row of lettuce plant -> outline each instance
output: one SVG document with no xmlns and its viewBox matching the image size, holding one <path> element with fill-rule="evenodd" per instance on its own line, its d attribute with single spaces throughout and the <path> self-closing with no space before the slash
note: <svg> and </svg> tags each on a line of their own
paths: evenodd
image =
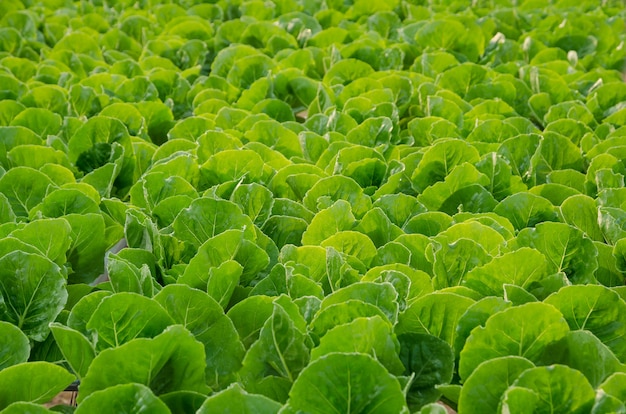
<svg viewBox="0 0 626 414">
<path fill-rule="evenodd" d="M 0 3 L 0 413 L 301 413 L 445 413 L 440 399 L 464 413 L 626 412 L 626 187 L 626 83 L 622 80 L 626 59 L 626 15 L 621 1 L 486 1 L 354 0 L 222 0 L 206 2 L 187 0 L 16 0 Z M 78 407 L 42 405 L 75 380 L 79 380 Z"/>
</svg>

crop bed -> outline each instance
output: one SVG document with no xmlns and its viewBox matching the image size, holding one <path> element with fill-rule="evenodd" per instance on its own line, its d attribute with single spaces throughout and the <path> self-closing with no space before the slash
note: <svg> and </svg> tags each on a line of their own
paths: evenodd
<svg viewBox="0 0 626 414">
<path fill-rule="evenodd" d="M 461 413 L 626 413 L 626 86 L 626 8 L 621 0 L 516 1 L 388 0 L 208 0 L 1 0 L 0 5 L 0 413 L 359 413 L 445 413 L 441 400 Z M 42 405 L 79 380 L 77 407 Z"/>
</svg>

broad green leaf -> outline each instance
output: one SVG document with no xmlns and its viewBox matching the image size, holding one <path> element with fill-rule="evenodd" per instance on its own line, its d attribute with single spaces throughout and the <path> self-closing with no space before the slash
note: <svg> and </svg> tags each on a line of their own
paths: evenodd
<svg viewBox="0 0 626 414">
<path fill-rule="evenodd" d="M 554 183 L 563 185 L 579 191 L 584 194 L 585 190 L 585 175 L 578 171 L 568 169 L 562 170 L 556 170 L 549 173 L 545 180 L 549 183 Z"/>
<path fill-rule="evenodd" d="M 509 196 L 504 199 L 494 208 L 494 212 L 507 218 L 514 226 L 517 230 L 521 230 L 527 227 L 534 227 L 536 224 L 547 221 L 558 221 L 558 217 L 557 212 L 553 205 L 546 199 L 528 192 L 521 192 Z"/>
<path fill-rule="evenodd" d="M 194 339 L 191 333 L 178 324 L 167 328 L 164 332 L 152 339 L 144 338 L 137 338 L 119 347 L 105 350 L 98 354 L 90 366 L 86 376 L 81 380 L 81 391 L 78 397 L 80 403 L 94 393 L 116 385 L 134 383 L 142 384 L 149 387 L 156 396 L 179 390 L 186 390 L 206 393 L 209 389 L 205 381 L 205 353 L 202 344 Z"/>
<path fill-rule="evenodd" d="M 619 272 L 624 273 L 626 272 L 626 240 L 622 239 L 616 243 L 612 250 L 612 254 L 615 260 L 616 267 Z M 620 279 L 621 281 L 621 276 Z"/>
<path fill-rule="evenodd" d="M 318 180 L 326 175 L 323 170 L 315 166 L 307 164 L 292 164 L 281 167 L 268 183 L 268 187 L 273 193 L 275 197 L 285 198 L 294 200 L 298 200 L 302 198 L 304 194 L 298 194 L 302 191 L 308 191 L 314 184 Z M 288 178 L 292 181 L 287 182 Z M 295 191 L 299 191 L 297 195 Z"/>
<path fill-rule="evenodd" d="M 463 238 L 449 242 L 443 236 L 440 241 L 434 242 L 432 246 L 432 257 L 428 257 L 433 264 L 433 286 L 438 289 L 460 285 L 467 272 L 477 267 L 484 265 L 492 260 L 492 256 L 478 243 L 467 238 Z M 463 226 L 466 228 L 473 228 L 470 226 Z M 425 253 L 430 256 L 429 252 Z"/>
<path fill-rule="evenodd" d="M 425 48 L 430 46 L 433 50 L 448 50 L 454 52 L 460 56 L 462 61 L 477 61 L 484 51 L 485 40 L 482 31 L 476 26 L 470 25 L 466 25 L 455 19 L 449 18 L 430 22 L 421 26 L 415 35 L 414 39 L 417 44 Z"/>
<path fill-rule="evenodd" d="M 570 332 L 560 341 L 548 346 L 544 358 L 544 364 L 552 364 L 556 363 L 566 365 L 579 371 L 584 374 L 588 381 L 596 388 L 611 375 L 617 372 L 626 372 L 626 367 L 620 362 L 612 351 L 604 344 L 594 334 L 587 330 L 576 330 Z"/>
<path fill-rule="evenodd" d="M 375 117 L 373 118 L 369 118 L 346 134 L 346 140 L 356 144 L 370 147 L 374 147 L 379 145 L 388 144 L 391 139 L 391 134 L 393 130 L 393 124 L 390 118 L 384 117 Z"/>
<path fill-rule="evenodd" d="M 504 393 L 513 383 L 518 376 L 523 372 L 534 367 L 533 363 L 523 357 L 515 356 L 505 356 L 491 359 L 481 363 L 465 381 L 461 390 L 458 408 L 460 412 L 469 414 L 476 413 L 497 412 L 499 403 Z"/>
<path fill-rule="evenodd" d="M 83 413 L 100 412 L 106 413 L 121 412 L 131 414 L 149 413 L 162 414 L 169 414 L 170 411 L 165 403 L 152 393 L 154 392 L 145 385 L 138 383 L 130 383 L 126 384 L 115 385 L 95 392 L 81 402 L 75 412 L 79 414 Z"/>
<path fill-rule="evenodd" d="M 626 319 L 623 315 L 626 310 L 626 304 L 617 293 L 606 287 L 598 285 L 576 285 L 565 287 L 547 298 L 545 302 L 551 304 L 560 311 L 572 330 L 584 329 L 591 332 L 615 353 L 618 358 L 622 361 L 626 360 L 626 340 L 623 333 L 626 329 Z"/>
<path fill-rule="evenodd" d="M 452 347 L 455 343 L 457 325 L 461 317 L 474 302 L 474 300 L 453 293 L 435 292 L 424 295 L 409 305 L 405 311 L 398 318 L 398 323 L 394 330 L 397 335 L 408 333 L 429 334 L 439 338 L 446 342 Z"/>
<path fill-rule="evenodd" d="M 487 320 L 494 314 L 510 307 L 511 303 L 500 297 L 489 296 L 479 300 L 468 307 L 458 320 L 456 327 L 456 336 L 454 340 L 453 347 L 456 358 L 458 357 L 473 329 L 479 326 L 484 326 Z"/>
<path fill-rule="evenodd" d="M 166 227 L 172 224 L 179 213 L 190 206 L 194 199 L 192 197 L 185 195 L 177 195 L 165 199 L 158 203 L 152 210 L 152 215 L 155 219 L 156 222 L 159 227 Z"/>
<path fill-rule="evenodd" d="M 590 197 L 581 194 L 567 198 L 561 205 L 560 211 L 566 223 L 571 225 L 582 231 L 586 236 L 595 241 L 604 241 L 602 231 L 598 223 L 598 209 L 594 200 Z"/>
<path fill-rule="evenodd" d="M 505 140 L 499 147 L 497 153 L 508 161 L 514 174 L 521 177 L 526 184 L 530 182 L 534 185 L 531 179 L 531 159 L 540 143 L 541 137 L 536 134 L 522 134 Z"/>
<path fill-rule="evenodd" d="M 218 267 L 230 260 L 236 260 L 243 268 L 240 278 L 241 283 L 245 285 L 257 277 L 268 265 L 270 260 L 267 253 L 258 244 L 246 239 L 245 230 L 226 230 L 209 239 L 200 246 L 197 253 L 190 261 L 183 275 L 179 278 L 178 283 L 183 283 L 195 288 L 206 290 L 208 281 L 210 276 L 209 269 L 213 267 Z M 242 216 L 249 220 L 247 216 Z"/>
<path fill-rule="evenodd" d="M 165 403 L 172 413 L 180 413 L 195 412 L 199 409 L 206 399 L 206 395 L 195 391 L 184 391 L 176 391 L 158 396 L 160 397 L 158 398 Z"/>
<path fill-rule="evenodd" d="M 359 282 L 340 289 L 325 297 L 322 302 L 321 311 L 334 305 L 344 303 L 351 300 L 357 300 L 377 306 L 386 316 L 389 321 L 395 321 L 398 313 L 397 292 L 390 283 Z"/>
<path fill-rule="evenodd" d="M 383 366 L 369 355 L 350 353 L 331 353 L 312 362 L 303 370 L 291 389 L 289 395 L 288 407 L 295 412 L 302 411 L 318 414 L 333 412 L 361 412 L 374 414 L 391 412 L 398 413 L 408 413 L 404 396 L 397 379 L 389 374 Z M 317 392 L 310 392 L 313 388 Z"/>
<path fill-rule="evenodd" d="M 115 254 L 109 254 L 107 257 L 107 272 L 111 285 L 112 290 L 116 293 L 123 292 L 131 292 L 150 297 L 154 294 L 155 288 L 150 269 L 146 263 L 141 268 L 137 268 L 133 263 Z"/>
<path fill-rule="evenodd" d="M 379 248 L 395 239 L 400 235 L 404 234 L 402 230 L 390 221 L 385 214 L 382 209 L 374 208 L 367 213 L 366 213 L 358 224 L 354 229 L 367 235 L 372 241 L 377 248 Z"/>
<path fill-rule="evenodd" d="M 303 235 L 307 229 L 308 223 L 303 219 L 296 217 L 280 215 L 271 215 L 262 227 L 262 231 L 272 239 L 278 248 L 281 248 L 286 245 L 300 245 Z"/>
<path fill-rule="evenodd" d="M 200 171 L 196 159 L 191 152 L 183 151 L 176 151 L 171 155 L 159 160 L 155 160 L 149 171 L 154 172 L 164 173 L 167 178 L 175 175 L 180 177 L 192 185 L 197 185 L 200 180 Z M 138 162 L 148 162 L 143 160 L 142 160 Z"/>
<path fill-rule="evenodd" d="M 272 70 L 275 65 L 274 61 L 267 56 L 257 52 L 250 56 L 241 57 L 234 62 L 227 75 L 226 78 L 231 85 L 245 89 L 250 87 L 255 81 L 267 75 Z"/>
<path fill-rule="evenodd" d="M 610 189 L 604 190 L 598 193 L 597 202 L 600 207 L 617 208 L 622 208 L 626 202 L 626 188 L 622 188 L 618 189 Z"/>
<path fill-rule="evenodd" d="M 410 407 L 420 407 L 425 404 L 436 401 L 441 396 L 441 392 L 437 390 L 435 386 L 448 383 L 452 380 L 454 365 L 454 354 L 450 345 L 441 339 L 431 335 L 422 333 L 405 333 L 398 336 L 400 344 L 400 357 L 405 368 L 405 374 L 414 374 L 415 376 L 408 391 L 407 401 Z"/>
<path fill-rule="evenodd" d="M 316 182 L 310 190 L 306 194 L 303 200 L 305 207 L 312 211 L 319 211 L 330 206 L 339 199 L 347 200 L 351 205 L 353 214 L 358 218 L 362 217 L 365 213 L 371 209 L 371 201 L 370 197 L 363 193 L 363 189 L 352 179 L 348 177 L 336 175 L 331 177 L 323 178 Z"/>
<path fill-rule="evenodd" d="M 524 357 L 532 362 L 537 362 L 548 345 L 563 338 L 569 331 L 568 324 L 558 310 L 550 305 L 538 302 L 534 302 L 507 309 L 492 315 L 487 321 L 484 327 L 478 327 L 472 331 L 460 355 L 459 373 L 462 379 L 467 379 L 481 363 L 494 358 L 508 355 Z"/>
<path fill-rule="evenodd" d="M 44 174 L 36 170 L 29 167 L 14 167 L 0 177 L 0 193 L 6 196 L 15 215 L 19 217 L 28 217 L 29 211 L 43 200 L 49 187 L 54 187 L 53 182 Z"/>
<path fill-rule="evenodd" d="M 273 158 L 278 157 L 279 159 L 290 158 L 294 156 L 298 157 L 302 157 L 303 153 L 300 140 L 295 132 L 273 119 L 256 121 L 250 128 L 246 128 L 244 134 L 244 138 L 249 141 L 258 145 L 264 145 L 281 155 L 274 154 Z M 255 146 L 248 146 L 249 149 L 254 149 L 261 156 L 261 152 L 257 150 Z"/>
<path fill-rule="evenodd" d="M 589 412 L 594 402 L 595 392 L 585 377 L 578 371 L 563 365 L 551 365 L 553 366 L 530 368 L 523 372 L 513 383 L 513 387 L 525 388 L 535 392 L 538 397 L 534 406 L 535 412 L 561 412 L 580 413 Z M 526 412 L 515 404 L 507 403 L 507 390 L 503 402 L 503 410 L 509 409 L 511 413 Z"/>
<path fill-rule="evenodd" d="M 416 144 L 427 146 L 432 144 L 436 139 L 443 138 L 460 138 L 460 134 L 458 130 L 458 126 L 446 119 L 435 116 L 427 116 L 422 118 L 415 118 L 408 123 L 408 129 Z"/>
<path fill-rule="evenodd" d="M 2 110 L 2 116 L 0 116 L 0 126 L 8 126 L 14 117 L 25 109 L 26 107 L 22 104 L 16 101 L 8 99 L 4 99 L 0 107 Z"/>
<path fill-rule="evenodd" d="M 207 293 L 214 299 L 225 309 L 229 302 L 235 288 L 239 283 L 244 268 L 237 262 L 232 259 L 221 264 L 219 267 L 210 269 L 207 284 Z"/>
<path fill-rule="evenodd" d="M 0 409 L 4 409 L 11 404 L 20 401 L 38 403 L 43 403 L 50 400 L 75 380 L 74 376 L 61 367 L 48 362 L 39 361 L 35 362 L 27 362 L 11 366 L 0 371 Z"/>
<path fill-rule="evenodd" d="M 14 148 L 6 154 L 11 166 L 22 166 L 39 169 L 47 164 L 57 164 L 66 167 L 70 167 L 66 154 L 62 151 L 49 147 L 38 145 L 21 145 Z"/>
<path fill-rule="evenodd" d="M 237 303 L 232 308 L 228 310 L 227 315 L 231 320 L 237 331 L 242 342 L 247 350 L 259 337 L 260 331 L 268 318 L 272 315 L 274 307 L 273 302 L 274 298 L 258 295 L 248 297 Z"/>
<path fill-rule="evenodd" d="M 0 321 L 0 334 L 4 339 L 0 346 L 0 371 L 6 368 L 17 364 L 27 362 L 31 349 L 28 338 L 18 327 L 8 322 Z"/>
<path fill-rule="evenodd" d="M 89 283 L 93 282 L 96 277 L 103 273 L 104 269 L 104 258 L 105 252 L 108 247 L 105 238 L 105 222 L 102 214 L 89 213 L 87 214 L 71 214 L 63 217 L 69 222 L 72 229 L 71 235 L 72 243 L 67 254 L 67 260 L 72 266 L 72 272 L 69 276 L 69 281 L 74 283 L 78 282 Z"/>
<path fill-rule="evenodd" d="M 40 211 L 45 217 L 61 217 L 70 214 L 95 214 L 99 213 L 98 201 L 94 199 L 80 189 L 74 188 L 61 188 L 48 193 L 39 207 L 34 211 Z"/>
<path fill-rule="evenodd" d="M 87 328 L 87 324 L 95 310 L 96 310 L 103 298 L 113 295 L 111 291 L 96 290 L 81 298 L 74 306 L 71 310 L 67 320 L 67 326 L 80 332 L 85 336 L 89 336 L 90 331 Z"/>
<path fill-rule="evenodd" d="M 447 175 L 423 190 L 417 200 L 431 211 L 442 211 L 448 214 L 453 214 L 460 211 L 481 212 L 491 211 L 496 204 L 495 200 L 482 186 L 488 184 L 488 178 L 477 170 L 472 164 L 466 162 L 460 165 L 454 166 Z"/>
<path fill-rule="evenodd" d="M 511 385 L 502 396 L 499 408 L 498 409 L 498 413 L 509 412 L 509 413 L 513 412 L 521 414 L 528 414 L 535 413 L 540 400 L 540 397 L 538 393 L 530 389 L 513 385 Z"/>
<path fill-rule="evenodd" d="M 439 181 L 443 181 L 452 171 L 457 166 L 466 162 L 473 163 L 479 161 L 479 155 L 476 149 L 464 141 L 455 139 L 444 139 L 439 141 L 427 149 L 412 175 L 411 179 L 415 188 L 420 192 Z"/>
<path fill-rule="evenodd" d="M 196 339 L 204 345 L 206 357 L 206 376 L 207 382 L 211 387 L 222 388 L 232 380 L 231 376 L 240 368 L 244 350 L 235 327 L 229 318 L 224 314 L 221 306 L 207 294 L 201 291 L 193 289 L 183 285 L 167 285 L 155 296 L 154 300 L 163 306 L 175 322 L 181 324 L 194 335 Z"/>
<path fill-rule="evenodd" d="M 489 184 L 484 186 L 486 190 L 490 192 L 496 200 L 501 200 L 510 195 L 526 189 L 526 187 L 519 176 L 513 174 L 511 167 L 504 157 L 494 152 L 483 155 L 480 161 L 475 164 L 476 168 L 489 179 Z"/>
<path fill-rule="evenodd" d="M 320 309 L 315 315 L 310 324 L 311 332 L 319 337 L 323 337 L 327 331 L 336 326 L 348 323 L 360 317 L 368 317 L 379 316 L 388 319 L 380 308 L 370 303 L 357 299 L 350 299 L 343 302 L 337 303 Z"/>
<path fill-rule="evenodd" d="M 485 67 L 467 62 L 460 65 L 457 65 L 440 74 L 437 79 L 438 85 L 454 92 L 460 96 L 464 96 L 474 84 L 481 83 L 489 73 Z"/>
<path fill-rule="evenodd" d="M 40 342 L 46 339 L 49 332 L 48 324 L 54 321 L 63 308 L 67 299 L 66 280 L 60 268 L 48 259 L 36 254 L 25 253 L 21 251 L 14 251 L 0 258 L 0 319 L 12 323 L 22 330 L 30 339 Z"/>
<path fill-rule="evenodd" d="M 410 218 L 418 214 L 426 211 L 425 207 L 420 204 L 415 198 L 400 192 L 399 194 L 388 194 L 381 197 L 374 202 L 372 207 L 378 207 L 382 209 L 390 221 L 397 226 L 402 227 L 407 223 Z"/>
<path fill-rule="evenodd" d="M 297 328 L 283 307 L 275 302 L 272 314 L 265 322 L 260 332 L 258 340 L 251 346 L 243 360 L 242 368 L 239 373 L 246 387 L 254 392 L 271 395 L 285 400 L 287 395 L 282 395 L 282 391 L 265 387 L 275 382 L 272 378 L 276 378 L 279 384 L 285 380 L 290 383 L 294 382 L 302 370 L 308 364 L 310 357 L 310 346 L 308 337 Z"/>
<path fill-rule="evenodd" d="M 321 286 L 307 277 L 303 275 L 294 272 L 291 266 L 286 267 L 281 264 L 277 264 L 272 269 L 269 275 L 262 280 L 250 291 L 250 295 L 264 295 L 276 297 L 285 294 L 294 299 L 301 297 L 312 297 L 323 298 L 323 290 Z"/>
<path fill-rule="evenodd" d="M 566 199 L 575 195 L 581 194 L 581 192 L 575 189 L 568 186 L 563 185 L 556 183 L 546 183 L 533 186 L 529 191 L 530 195 L 531 194 L 537 195 L 546 199 L 555 206 L 560 206 Z"/>
<path fill-rule="evenodd" d="M 457 223 L 438 234 L 435 240 L 440 241 L 446 241 L 453 242 L 458 241 L 463 238 L 467 238 L 476 242 L 482 246 L 484 250 L 491 254 L 497 254 L 502 247 L 506 244 L 504 237 L 497 231 L 491 227 L 476 220 L 468 220 L 463 222 Z"/>
<path fill-rule="evenodd" d="M 593 274 L 597 268 L 597 251 L 592 241 L 579 230 L 571 226 L 561 223 L 544 222 L 538 224 L 533 228 L 526 228 L 519 233 L 516 239 L 516 245 L 520 247 L 530 247 L 538 250 L 548 258 L 548 273 L 564 272 L 573 283 L 589 283 L 594 281 Z"/>
<path fill-rule="evenodd" d="M 264 164 L 263 160 L 255 151 L 245 150 L 224 150 L 213 155 L 201 166 L 201 174 L 207 186 L 210 186 L 232 180 L 238 180 L 243 179 L 247 182 L 257 182 L 262 178 Z"/>
<path fill-rule="evenodd" d="M 169 176 L 163 172 L 150 172 L 142 177 L 130 190 L 130 202 L 134 205 L 152 210 L 159 202 L 170 197 L 178 195 L 186 195 L 197 199 L 197 192 L 192 185 L 183 178 L 179 176 Z"/>
<path fill-rule="evenodd" d="M 67 91 L 58 85 L 47 85 L 34 86 L 21 97 L 21 102 L 28 107 L 44 108 L 63 116 L 67 115 L 68 104 Z"/>
<path fill-rule="evenodd" d="M 411 260 L 411 253 L 409 249 L 401 244 L 393 241 L 382 246 L 377 249 L 377 255 L 372 262 L 372 265 L 377 266 L 388 264 L 409 264 Z"/>
<path fill-rule="evenodd" d="M 358 318 L 349 323 L 337 326 L 328 331 L 320 340 L 320 344 L 311 351 L 311 360 L 313 361 L 325 355 L 335 352 L 355 352 L 369 354 L 383 364 L 390 373 L 400 375 L 405 371 L 398 354 L 400 345 L 393 334 L 392 329 L 388 322 L 377 316 L 368 318 Z"/>
<path fill-rule="evenodd" d="M 86 328 L 97 332 L 96 350 L 101 351 L 108 348 L 117 347 L 130 341 L 135 338 L 151 338 L 161 333 L 166 328 L 174 323 L 173 319 L 166 312 L 157 302 L 135 293 L 127 292 L 122 292 L 103 298 L 89 319 Z"/>
<path fill-rule="evenodd" d="M 10 236 L 14 237 L 37 248 L 41 254 L 57 264 L 62 265 L 66 260 L 65 256 L 73 239 L 70 238 L 71 228 L 67 221 L 63 219 L 40 219 L 29 223 L 23 228 L 13 231 Z"/>
<path fill-rule="evenodd" d="M 469 221 L 475 221 L 496 230 L 506 241 L 512 239 L 515 232 L 513 225 L 511 224 L 509 220 L 492 212 L 486 213 L 476 213 L 462 212 L 454 215 L 454 221 L 458 223 Z"/>
<path fill-rule="evenodd" d="M 321 243 L 325 240 L 337 233 L 346 230 L 351 230 L 355 224 L 356 220 L 352 213 L 350 204 L 347 201 L 339 199 L 329 207 L 317 213 L 308 226 L 306 230 L 302 235 L 302 245 L 316 245 Z"/>
<path fill-rule="evenodd" d="M 198 198 L 189 207 L 181 212 L 174 221 L 173 226 L 176 235 L 181 239 L 188 242 L 197 247 L 201 245 L 209 239 L 229 229 L 243 229 L 248 232 L 252 231 L 253 225 L 249 217 L 245 216 L 237 205 L 228 201 L 209 198 Z"/>
<path fill-rule="evenodd" d="M 371 268 L 362 279 L 361 281 L 390 282 L 398 292 L 400 304 L 404 298 L 405 300 L 412 301 L 424 295 L 433 291 L 431 277 L 423 271 L 417 270 L 412 268 L 408 265 L 396 263 L 391 263 Z M 408 289 L 405 289 L 404 283 L 408 283 Z"/>
<path fill-rule="evenodd" d="M 41 405 L 29 402 L 16 402 L 11 404 L 5 409 L 0 411 L 3 414 L 22 414 L 26 413 L 31 414 L 49 414 L 54 412 L 50 410 Z"/>
<path fill-rule="evenodd" d="M 323 79 L 324 83 L 331 85 L 341 84 L 345 85 L 357 79 L 369 76 L 374 72 L 370 65 L 362 61 L 355 59 L 344 59 L 334 64 L 326 73 Z"/>
<path fill-rule="evenodd" d="M 205 401 L 197 412 L 197 414 L 227 414 L 231 413 L 252 414 L 277 414 L 281 407 L 281 404 L 266 397 L 261 395 L 247 393 L 239 384 L 235 383 L 225 390 L 211 396 Z"/>
<path fill-rule="evenodd" d="M 548 174 L 553 170 L 570 169 L 581 171 L 583 170 L 583 160 L 581 150 L 566 137 L 558 133 L 550 132 L 545 132 L 537 150 L 531 160 L 531 167 L 537 183 L 544 183 Z"/>
<path fill-rule="evenodd" d="M 416 233 L 428 236 L 435 236 L 453 224 L 453 218 L 444 212 L 436 211 L 428 211 L 416 215 L 408 220 L 403 229 L 408 233 Z"/>
<path fill-rule="evenodd" d="M 13 237 L 8 237 L 0 239 L 0 257 L 15 251 L 21 251 L 25 253 L 31 253 L 41 255 L 40 251 L 32 245 L 25 243 Z"/>
<path fill-rule="evenodd" d="M 623 381 L 626 380 L 626 373 L 620 372 L 612 375 L 607 378 L 598 388 L 610 395 L 622 400 L 626 397 L 626 382 Z"/>
<path fill-rule="evenodd" d="M 86 374 L 89 366 L 95 357 L 96 352 L 93 346 L 83 334 L 71 328 L 55 322 L 50 325 L 51 331 L 57 344 L 63 355 L 75 374 L 79 379 L 83 378 Z"/>
<path fill-rule="evenodd" d="M 324 268 L 325 274 L 321 274 L 321 282 L 325 292 L 329 293 L 334 292 L 342 287 L 346 287 L 353 283 L 357 282 L 359 279 L 358 271 L 352 266 L 362 267 L 360 262 L 357 263 L 351 256 L 344 255 L 338 251 L 333 247 L 327 247 L 325 250 L 325 270 Z"/>
<path fill-rule="evenodd" d="M 4 194 L 0 193 L 0 224 L 11 222 L 15 222 L 16 217 L 13 211 L 10 203 L 8 199 Z"/>
<path fill-rule="evenodd" d="M 271 213 L 273 202 L 273 197 L 271 192 L 265 187 L 257 183 L 253 183 L 251 184 L 243 184 L 236 187 L 231 196 L 231 201 L 239 205 L 244 214 L 248 215 L 253 222 L 259 227 L 263 226 L 263 225 L 270 215 Z"/>
<path fill-rule="evenodd" d="M 503 288 L 504 284 L 512 284 L 529 290 L 533 285 L 533 283 L 539 281 L 548 275 L 548 265 L 547 258 L 535 249 L 525 247 L 494 258 L 491 262 L 474 268 L 468 272 L 463 279 L 462 284 L 481 293 L 486 296 L 494 295 L 501 296 L 504 294 Z"/>
<path fill-rule="evenodd" d="M 116 186 L 120 189 L 128 189 L 134 182 L 133 172 L 134 168 L 133 149 L 130 137 L 126 126 L 120 121 L 116 119 L 100 115 L 91 118 L 74 133 L 68 143 L 68 156 L 71 162 L 76 164 L 79 169 L 85 172 L 89 172 L 80 167 L 86 164 L 89 165 L 87 161 L 94 156 L 93 151 L 99 148 L 98 144 L 108 144 L 112 145 L 116 142 L 124 148 L 124 156 L 119 177 L 116 181 Z"/>
<path fill-rule="evenodd" d="M 281 250 L 279 260 L 283 264 L 291 266 L 302 274 L 306 275 L 311 279 L 315 281 L 319 281 L 325 276 L 326 270 L 327 250 L 319 246 L 301 246 L 297 247 L 292 245 L 286 245 Z"/>
<path fill-rule="evenodd" d="M 593 413 L 626 413 L 626 407 L 623 402 L 616 398 L 608 394 L 601 392 L 597 393 L 595 401 L 591 411 Z"/>
<path fill-rule="evenodd" d="M 598 251 L 598 268 L 595 273 L 595 276 L 599 283 L 603 284 L 603 285 L 612 287 L 621 285 L 623 281 L 623 276 L 618 268 L 618 262 L 616 256 L 613 254 L 620 242 L 615 246 L 611 246 L 601 242 L 593 241 Z"/>
<path fill-rule="evenodd" d="M 605 238 L 609 244 L 617 244 L 621 239 L 626 238 L 626 215 L 621 208 L 605 207 L 600 207 L 598 210 L 598 223 Z"/>
<path fill-rule="evenodd" d="M 360 232 L 347 230 L 345 231 L 341 231 L 329 237 L 321 243 L 321 247 L 332 247 L 341 253 L 354 257 L 361 261 L 364 265 L 369 266 L 374 258 L 377 256 L 376 248 L 370 238 Z"/>
</svg>

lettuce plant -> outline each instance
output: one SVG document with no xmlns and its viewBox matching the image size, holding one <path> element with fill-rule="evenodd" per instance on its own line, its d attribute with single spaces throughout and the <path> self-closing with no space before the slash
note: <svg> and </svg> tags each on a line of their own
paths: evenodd
<svg viewBox="0 0 626 414">
<path fill-rule="evenodd" d="M 626 396 L 626 143 L 626 14 L 621 0 L 493 1 L 346 0 L 17 0 L 0 2 L 0 412 L 153 413 L 441 413 L 445 403 L 462 414 L 535 412 L 624 413 Z M 74 381 L 79 381 L 77 407 L 48 408 L 44 404 Z"/>
</svg>

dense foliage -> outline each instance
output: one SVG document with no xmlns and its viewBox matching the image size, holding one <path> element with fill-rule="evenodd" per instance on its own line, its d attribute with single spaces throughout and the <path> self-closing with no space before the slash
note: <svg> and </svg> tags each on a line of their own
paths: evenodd
<svg viewBox="0 0 626 414">
<path fill-rule="evenodd" d="M 622 0 L 479 0 L 471 2 L 446 0 L 208 0 L 0 0 L 0 410 L 3 414 L 51 412 L 41 405 L 76 379 L 80 380 L 77 413 L 442 413 L 441 399 L 465 414 L 499 412 L 626 413 L 626 187 L 625 9 Z"/>
</svg>

